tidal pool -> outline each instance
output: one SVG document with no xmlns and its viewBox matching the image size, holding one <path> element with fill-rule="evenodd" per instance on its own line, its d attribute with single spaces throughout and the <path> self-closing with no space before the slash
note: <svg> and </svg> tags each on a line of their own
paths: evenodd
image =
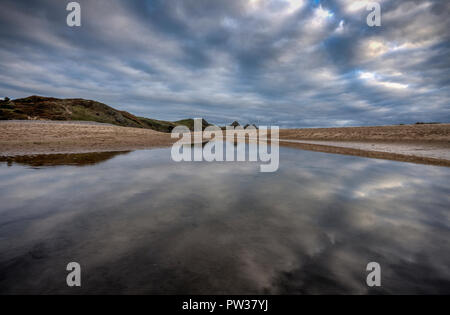
<svg viewBox="0 0 450 315">
<path fill-rule="evenodd" d="M 0 163 L 0 293 L 5 294 L 270 294 L 389 294 L 450 293 L 450 169 L 446 168 L 280 148 L 280 167 L 276 173 L 259 173 L 259 162 L 172 162 L 169 149 L 128 152 L 82 156 L 35 157 L 4 160 Z M 66 264 L 77 261 L 81 266 L 81 288 L 66 286 Z M 381 267 L 381 287 L 367 287 L 366 282 L 368 262 L 378 262 Z"/>
</svg>

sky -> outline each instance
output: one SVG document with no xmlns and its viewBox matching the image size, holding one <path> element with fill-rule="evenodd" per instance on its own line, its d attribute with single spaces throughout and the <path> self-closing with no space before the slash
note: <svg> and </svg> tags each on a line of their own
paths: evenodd
<svg viewBox="0 0 450 315">
<path fill-rule="evenodd" d="M 311 127 L 379 125 L 423 122 L 450 122 L 450 1 L 418 0 L 378 0 L 381 7 L 381 27 L 369 27 L 366 22 L 368 1 L 358 0 L 81 0 L 81 27 L 69 27 L 66 23 L 68 1 L 60 0 L 27 1 L 21 0 L 1 0 L 0 5 L 0 96 L 13 99 L 35 95 L 96 100 L 140 116 L 168 120 L 201 117 L 215 124 L 228 124 L 234 121 L 284 127 Z"/>
</svg>

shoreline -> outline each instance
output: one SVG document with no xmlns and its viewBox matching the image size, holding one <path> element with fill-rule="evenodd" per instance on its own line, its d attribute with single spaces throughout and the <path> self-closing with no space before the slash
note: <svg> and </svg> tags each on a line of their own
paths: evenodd
<svg viewBox="0 0 450 315">
<path fill-rule="evenodd" d="M 171 145 L 175 140 L 171 139 L 170 134 L 160 132 L 148 129 L 125 127 L 87 122 L 56 122 L 38 121 L 35 123 L 28 121 L 25 123 L 18 121 L 9 122 L 5 121 L 0 124 L 0 156 L 14 156 L 27 155 L 50 154 L 86 153 L 99 152 L 113 152 L 166 147 Z"/>
<path fill-rule="evenodd" d="M 365 127 L 322 128 L 310 129 L 280 129 L 280 146 L 327 153 L 349 155 L 372 158 L 450 167 L 450 124 L 420 125 Z M 88 122 L 28 121 L 1 121 L 0 126 L 0 157 L 8 157 L 34 155 L 73 154 L 79 154 L 101 152 L 118 152 L 169 147 L 178 139 L 171 139 L 171 134 L 158 132 L 153 130 L 118 126 Z"/>
<path fill-rule="evenodd" d="M 300 142 L 286 142 L 280 139 L 280 146 L 283 146 L 298 149 L 318 152 L 362 157 L 367 158 L 381 159 L 394 161 L 430 165 L 437 166 L 450 167 L 450 160 L 446 159 L 423 156 L 402 154 L 401 153 L 370 150 L 363 150 L 348 146 L 334 146 L 315 143 Z M 368 141 L 365 145 L 372 145 Z"/>
</svg>

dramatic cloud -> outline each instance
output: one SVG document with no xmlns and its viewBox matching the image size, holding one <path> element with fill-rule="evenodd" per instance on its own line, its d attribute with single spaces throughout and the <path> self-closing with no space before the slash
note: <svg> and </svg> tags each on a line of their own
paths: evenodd
<svg viewBox="0 0 450 315">
<path fill-rule="evenodd" d="M 59 97 L 78 97 L 97 100 L 138 115 L 171 120 L 198 116 L 221 125 L 236 120 L 261 124 L 275 124 L 285 127 L 413 123 L 417 121 L 450 122 L 450 3 L 444 1 L 380 0 L 382 11 L 382 27 L 369 27 L 366 23 L 368 1 L 348 0 L 323 1 L 293 0 L 94 0 L 79 0 L 82 12 L 81 28 L 66 26 L 66 1 L 55 0 L 27 1 L 2 0 L 0 7 L 0 94 L 14 98 L 35 94 Z"/>
</svg>

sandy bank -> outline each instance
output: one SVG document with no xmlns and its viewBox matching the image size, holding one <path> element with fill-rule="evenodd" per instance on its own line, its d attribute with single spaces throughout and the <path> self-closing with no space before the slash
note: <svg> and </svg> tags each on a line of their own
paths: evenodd
<svg viewBox="0 0 450 315">
<path fill-rule="evenodd" d="M 446 166 L 450 166 L 450 124 L 424 125 L 340 128 L 296 129 L 280 130 L 280 145 L 301 149 L 332 153 L 354 155 L 365 157 L 387 159 L 410 162 Z M 0 156 L 12 156 L 38 154 L 53 154 L 126 151 L 170 146 L 174 142 L 168 134 L 146 129 L 113 126 L 112 125 L 80 122 L 2 121 L 0 125 Z"/>
<path fill-rule="evenodd" d="M 7 156 L 34 154 L 73 153 L 116 151 L 123 151 L 170 146 L 173 142 L 169 134 L 146 129 L 112 126 L 114 125 L 78 122 L 44 122 L 40 121 L 32 122 L 24 122 L 16 121 L 10 122 L 4 121 L 0 123 L 0 155 Z"/>
<path fill-rule="evenodd" d="M 363 127 L 321 128 L 295 129 L 286 129 L 280 130 L 280 145 L 315 151 L 385 159 L 443 166 L 450 166 L 450 124 L 417 124 L 413 125 L 379 126 Z"/>
<path fill-rule="evenodd" d="M 362 127 L 346 127 L 324 128 L 288 129 L 284 129 L 280 130 L 280 138 L 294 140 L 313 140 L 336 141 L 369 141 L 373 142 L 377 141 L 390 142 L 450 142 L 450 124 L 417 124 L 413 125 L 378 126 Z"/>
<path fill-rule="evenodd" d="M 337 154 L 350 155 L 371 158 L 383 159 L 406 162 L 442 166 L 450 167 L 450 159 L 448 158 L 450 154 L 449 144 L 441 143 L 430 144 L 426 143 L 377 143 L 363 142 L 359 143 L 349 142 L 306 141 L 298 140 L 280 140 L 280 145 L 293 148 L 314 151 Z"/>
</svg>

